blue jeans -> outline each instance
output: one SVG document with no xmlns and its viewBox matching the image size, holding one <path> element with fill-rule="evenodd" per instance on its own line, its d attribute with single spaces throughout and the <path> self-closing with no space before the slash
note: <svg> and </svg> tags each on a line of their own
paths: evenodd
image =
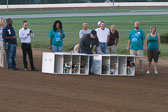
<svg viewBox="0 0 168 112">
<path fill-rule="evenodd" d="M 90 56 L 89 63 L 89 75 L 91 73 L 91 69 L 93 62 L 93 56 Z M 86 54 L 93 54 L 92 51 L 85 51 L 81 50 L 80 52 Z"/>
<path fill-rule="evenodd" d="M 16 67 L 16 44 L 8 44 L 8 47 L 10 48 L 6 49 L 6 46 L 7 48 L 6 43 L 4 43 L 4 46 L 6 54 L 7 68 L 8 69 L 15 69 Z"/>
<path fill-rule="evenodd" d="M 54 52 L 62 52 L 63 50 L 63 46 L 53 46 L 52 44 L 52 48 L 51 51 Z"/>
<path fill-rule="evenodd" d="M 105 43 L 99 43 L 101 51 L 105 54 L 106 54 L 107 44 Z M 101 54 L 100 53 L 97 49 L 97 54 Z"/>
</svg>

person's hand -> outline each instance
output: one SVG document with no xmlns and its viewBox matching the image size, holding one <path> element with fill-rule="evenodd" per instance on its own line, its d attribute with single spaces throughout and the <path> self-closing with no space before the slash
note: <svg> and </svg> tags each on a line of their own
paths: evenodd
<svg viewBox="0 0 168 112">
<path fill-rule="evenodd" d="M 30 32 L 26 35 L 29 36 L 31 35 L 31 32 Z"/>
<path fill-rule="evenodd" d="M 12 39 L 16 39 L 16 36 L 13 36 Z"/>
<path fill-rule="evenodd" d="M 101 52 L 99 53 L 102 55 L 105 53 Z"/>
<path fill-rule="evenodd" d="M 57 30 L 62 34 L 62 30 L 61 29 Z"/>
<path fill-rule="evenodd" d="M 129 45 L 128 47 L 127 45 L 127 51 L 131 50 L 130 49 Z"/>
</svg>

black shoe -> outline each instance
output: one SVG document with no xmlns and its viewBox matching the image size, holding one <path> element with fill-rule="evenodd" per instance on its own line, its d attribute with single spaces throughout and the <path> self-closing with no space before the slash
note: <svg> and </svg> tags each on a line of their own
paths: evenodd
<svg viewBox="0 0 168 112">
<path fill-rule="evenodd" d="M 30 69 L 33 71 L 40 71 L 38 69 L 34 68 Z"/>
</svg>

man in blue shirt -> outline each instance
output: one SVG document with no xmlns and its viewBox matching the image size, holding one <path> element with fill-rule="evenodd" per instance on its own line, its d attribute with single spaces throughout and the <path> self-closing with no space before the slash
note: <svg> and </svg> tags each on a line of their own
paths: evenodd
<svg viewBox="0 0 168 112">
<path fill-rule="evenodd" d="M 16 65 L 16 61 L 15 63 L 16 59 L 16 47 L 17 43 L 16 34 L 13 27 L 12 26 L 13 22 L 12 19 L 9 18 L 5 21 L 7 22 L 7 26 L 5 26 L 3 30 L 2 37 L 4 42 L 4 46 L 6 54 L 7 67 L 8 71 L 9 69 L 13 70 L 17 70 Z"/>
<path fill-rule="evenodd" d="M 140 65 L 140 71 L 142 75 L 143 73 L 143 58 L 144 54 L 143 50 L 145 50 L 145 34 L 143 30 L 141 28 L 140 30 L 140 25 L 139 21 L 136 21 L 134 25 L 134 29 L 131 30 L 129 36 L 128 44 L 127 48 L 128 52 L 130 49 L 130 54 L 132 55 L 136 55 L 138 57 Z"/>
</svg>

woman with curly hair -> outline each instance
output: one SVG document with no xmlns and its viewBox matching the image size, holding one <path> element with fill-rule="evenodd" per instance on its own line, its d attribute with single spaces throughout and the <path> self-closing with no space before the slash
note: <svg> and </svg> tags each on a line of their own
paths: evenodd
<svg viewBox="0 0 168 112">
<path fill-rule="evenodd" d="M 51 51 L 54 52 L 62 52 L 63 50 L 63 39 L 65 38 L 65 34 L 62 26 L 62 22 L 60 20 L 56 20 L 53 25 L 53 27 L 50 31 L 49 35 L 48 36 L 50 37 L 50 41 L 49 45 L 51 46 L 49 46 Z"/>
</svg>

